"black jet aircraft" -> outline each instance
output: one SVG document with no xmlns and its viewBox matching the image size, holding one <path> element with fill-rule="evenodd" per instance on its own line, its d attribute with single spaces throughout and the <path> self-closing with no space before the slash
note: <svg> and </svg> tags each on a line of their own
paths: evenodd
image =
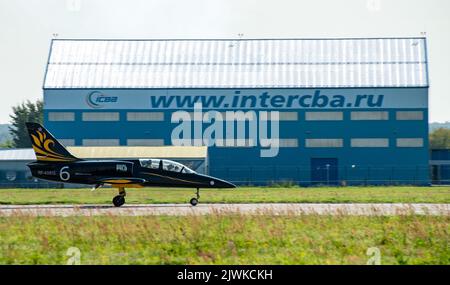
<svg viewBox="0 0 450 285">
<path fill-rule="evenodd" d="M 197 173 L 184 165 L 173 161 L 162 159 L 134 159 L 102 160 L 80 159 L 69 153 L 64 146 L 60 143 L 41 125 L 37 123 L 26 123 L 37 161 L 27 164 L 33 176 L 40 179 L 66 183 L 73 183 L 91 185 L 96 189 L 104 185 L 110 185 L 119 189 L 119 194 L 112 199 L 114 206 L 119 207 L 125 203 L 125 187 L 177 187 L 197 189 L 195 198 L 190 199 L 190 203 L 194 206 L 198 204 L 200 188 L 235 188 L 235 185 L 221 179 Z"/>
</svg>

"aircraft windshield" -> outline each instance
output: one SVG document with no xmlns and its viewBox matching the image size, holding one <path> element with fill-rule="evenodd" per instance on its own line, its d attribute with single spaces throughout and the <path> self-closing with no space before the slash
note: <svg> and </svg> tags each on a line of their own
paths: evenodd
<svg viewBox="0 0 450 285">
<path fill-rule="evenodd" d="M 184 165 L 174 161 L 169 160 L 151 159 L 139 159 L 141 167 L 149 168 L 154 169 L 159 169 L 160 167 L 161 161 L 162 163 L 162 169 L 168 171 L 186 173 L 194 173 L 196 172 L 189 168 Z"/>
<path fill-rule="evenodd" d="M 158 159 L 139 159 L 141 167 L 156 169 L 160 168 L 159 167 L 159 164 L 160 160 Z"/>
</svg>

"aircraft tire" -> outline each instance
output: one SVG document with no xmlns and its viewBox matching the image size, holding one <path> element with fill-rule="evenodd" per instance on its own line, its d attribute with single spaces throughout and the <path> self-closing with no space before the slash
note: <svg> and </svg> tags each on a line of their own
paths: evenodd
<svg viewBox="0 0 450 285">
<path fill-rule="evenodd" d="M 121 206 L 125 203 L 125 199 L 124 196 L 118 195 L 114 197 L 112 201 L 114 206 L 116 207 L 120 207 Z"/>
<path fill-rule="evenodd" d="M 198 203 L 198 199 L 197 198 L 193 198 L 190 200 L 190 204 L 193 206 L 196 206 Z"/>
</svg>

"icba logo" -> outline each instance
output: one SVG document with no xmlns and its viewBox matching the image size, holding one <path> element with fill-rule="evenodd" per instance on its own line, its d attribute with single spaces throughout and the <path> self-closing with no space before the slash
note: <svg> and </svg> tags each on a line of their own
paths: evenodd
<svg viewBox="0 0 450 285">
<path fill-rule="evenodd" d="M 108 96 L 98 91 L 93 91 L 86 96 L 86 101 L 89 106 L 93 108 L 102 108 L 108 103 L 113 103 L 117 102 L 118 98 L 117 96 Z"/>
</svg>

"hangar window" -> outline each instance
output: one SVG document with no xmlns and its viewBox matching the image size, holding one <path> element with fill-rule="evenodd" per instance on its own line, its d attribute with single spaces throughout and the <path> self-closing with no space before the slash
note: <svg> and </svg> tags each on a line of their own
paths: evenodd
<svg viewBox="0 0 450 285">
<path fill-rule="evenodd" d="M 279 121 L 298 121 L 298 113 L 296 112 L 278 112 L 279 114 Z M 268 119 L 271 120 L 271 114 L 272 113 L 268 112 Z"/>
<path fill-rule="evenodd" d="M 48 115 L 48 120 L 51 121 L 73 121 L 75 120 L 75 116 L 73 112 L 49 112 Z"/>
<path fill-rule="evenodd" d="M 119 121 L 119 113 L 117 112 L 83 112 L 82 115 L 82 120 L 85 121 Z"/>
<path fill-rule="evenodd" d="M 75 140 L 73 139 L 58 139 L 59 142 L 65 146 L 74 146 L 75 144 Z"/>
<path fill-rule="evenodd" d="M 127 112 L 127 121 L 164 121 L 164 113 L 162 112 Z"/>
<path fill-rule="evenodd" d="M 355 139 L 351 139 L 351 147 L 388 147 L 389 145 L 389 139 L 387 138 L 353 138 Z"/>
<path fill-rule="evenodd" d="M 423 147 L 424 145 L 423 138 L 398 138 L 396 141 L 397 147 Z"/>
<path fill-rule="evenodd" d="M 387 111 L 354 111 L 352 112 L 351 113 L 351 120 L 387 120 L 389 119 L 389 115 Z"/>
<path fill-rule="evenodd" d="M 252 113 L 240 112 L 231 111 L 225 112 L 227 111 L 223 112 L 217 112 L 221 115 L 222 121 L 250 121 L 254 120 L 259 118 L 256 115 L 256 118 Z M 298 121 L 298 113 L 296 112 L 278 112 L 279 116 L 278 120 L 281 121 Z M 189 115 L 191 119 L 192 120 L 196 119 L 193 112 L 189 112 Z M 270 122 L 271 118 L 271 114 L 268 110 L 267 117 Z M 200 116 L 200 120 L 204 119 Z M 260 120 L 262 118 L 260 117 L 259 117 Z M 214 117 L 212 118 L 215 118 L 215 114 Z"/>
<path fill-rule="evenodd" d="M 330 121 L 343 120 L 343 113 L 341 112 L 306 112 L 305 115 L 305 120 L 310 121 Z"/>
<path fill-rule="evenodd" d="M 298 147 L 298 139 L 279 139 L 279 143 L 280 145 L 278 146 L 283 147 Z"/>
<path fill-rule="evenodd" d="M 306 147 L 311 147 L 309 148 L 317 147 L 330 148 L 339 147 L 343 147 L 343 139 L 306 139 L 305 144 Z"/>
<path fill-rule="evenodd" d="M 84 139 L 83 138 L 82 143 L 84 146 L 116 146 L 120 145 L 119 140 L 120 139 Z"/>
<path fill-rule="evenodd" d="M 283 138 L 285 139 L 279 138 L 277 144 L 277 140 L 273 139 L 261 139 L 261 143 L 260 141 L 261 147 L 277 146 L 280 147 L 297 147 L 299 146 L 298 139 L 290 138 Z"/>
<path fill-rule="evenodd" d="M 164 140 L 162 139 L 127 139 L 127 145 L 130 146 L 164 146 Z"/>
<path fill-rule="evenodd" d="M 423 112 L 421 111 L 397 111 L 396 114 L 396 119 L 399 120 L 423 120 Z"/>
<path fill-rule="evenodd" d="M 199 116 L 194 116 L 194 112 L 188 112 L 189 116 L 191 120 L 195 121 L 199 120 L 202 121 L 205 115 L 208 114 L 213 119 L 215 119 L 223 121 L 252 121 L 256 119 L 257 119 L 256 115 L 252 113 L 233 111 L 221 112 L 215 111 L 211 113 L 204 113 Z"/>
<path fill-rule="evenodd" d="M 253 139 L 249 138 L 247 139 L 228 139 L 216 140 L 216 142 L 215 142 L 217 147 L 254 147 L 256 146 L 256 142 Z"/>
</svg>

